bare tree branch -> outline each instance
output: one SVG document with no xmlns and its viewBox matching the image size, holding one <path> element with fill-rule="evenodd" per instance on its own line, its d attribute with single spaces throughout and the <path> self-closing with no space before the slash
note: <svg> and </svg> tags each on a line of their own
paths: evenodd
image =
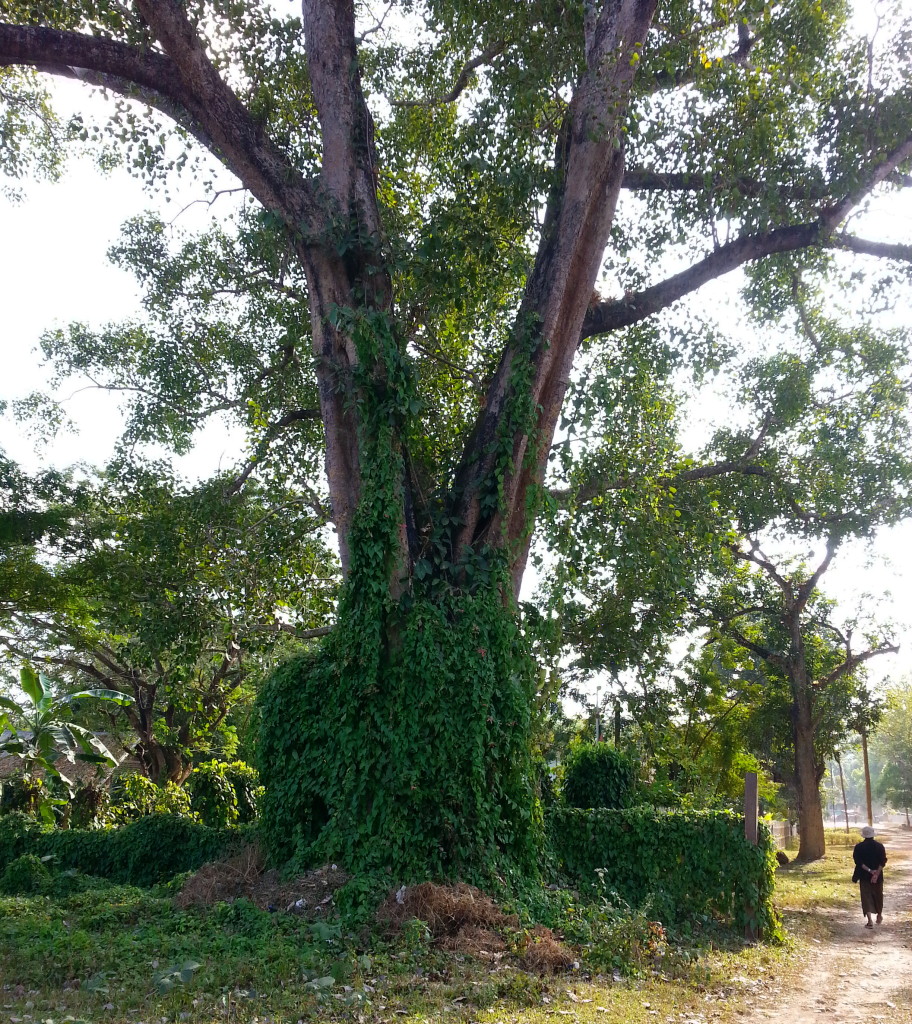
<svg viewBox="0 0 912 1024">
<path fill-rule="evenodd" d="M 763 443 L 774 421 L 773 413 L 767 413 L 760 430 L 743 456 L 736 460 L 726 460 L 711 464 L 681 470 L 661 476 L 656 482 L 659 486 L 671 487 L 680 483 L 734 474 L 770 477 L 769 471 L 753 462 L 758 456 Z M 586 503 L 608 491 L 619 490 L 632 486 L 639 478 L 633 474 L 609 480 L 602 476 L 593 477 L 581 486 L 549 490 L 550 497 L 560 507 L 565 507 L 572 501 L 577 505 Z"/>
<path fill-rule="evenodd" d="M 507 40 L 497 40 L 488 45 L 483 51 L 465 63 L 460 72 L 452 88 L 441 96 L 424 98 L 415 100 L 403 100 L 391 101 L 391 106 L 400 108 L 441 106 L 454 102 L 468 86 L 472 73 L 478 68 L 486 64 L 505 49 L 507 45 Z"/>
<path fill-rule="evenodd" d="M 874 657 L 889 653 L 898 653 L 899 645 L 886 645 L 858 654 L 851 655 L 840 665 L 820 681 L 820 688 L 825 688 L 843 676 L 852 672 L 862 664 Z"/>
<path fill-rule="evenodd" d="M 686 270 L 620 300 L 609 300 L 590 307 L 583 323 L 580 340 L 637 323 L 665 308 L 707 283 L 754 260 L 778 253 L 794 251 L 816 245 L 851 248 L 852 244 L 865 245 L 861 240 L 851 243 L 852 236 L 838 236 L 843 245 L 832 234 L 839 225 L 878 185 L 892 177 L 900 165 L 912 158 L 912 136 L 894 148 L 882 162 L 875 166 L 859 185 L 839 202 L 822 210 L 819 219 L 813 222 L 782 227 L 768 232 L 745 236 L 721 246 Z M 904 247 L 891 247 L 889 252 L 875 252 L 876 242 L 865 250 L 870 254 L 905 259 Z"/>
<path fill-rule="evenodd" d="M 810 577 L 798 588 L 795 598 L 795 608 L 799 613 L 803 611 L 820 580 L 829 567 L 841 542 L 840 538 L 831 535 L 827 540 L 825 556 Z"/>
<path fill-rule="evenodd" d="M 585 317 L 581 333 L 581 340 L 600 334 L 607 333 L 642 321 L 698 289 L 703 285 L 740 267 L 747 263 L 773 254 L 798 250 L 819 243 L 822 227 L 816 222 L 777 229 L 771 232 L 745 236 L 723 245 L 687 269 L 641 291 L 617 300 L 609 300 L 590 307 Z"/>
<path fill-rule="evenodd" d="M 791 581 L 779 573 L 775 566 L 764 556 L 756 540 L 749 537 L 746 540 L 749 546 L 747 550 L 738 545 L 729 545 L 729 549 L 735 558 L 744 561 L 748 561 L 760 567 L 780 588 L 786 595 L 790 603 L 793 595 L 793 587 Z"/>
<path fill-rule="evenodd" d="M 912 263 L 912 245 L 884 243 L 860 238 L 856 236 L 843 233 L 839 233 L 831 238 L 828 244 L 832 248 L 850 251 L 858 254 L 867 255 L 894 260 L 900 262 Z"/>
<path fill-rule="evenodd" d="M 171 0 L 137 0 L 137 7 L 162 43 L 165 54 L 100 37 L 41 27 L 0 24 L 0 66 L 26 65 L 57 76 L 76 78 L 147 103 L 168 114 L 205 144 L 236 174 L 263 204 L 296 225 L 315 212 L 310 187 L 264 135 L 239 99 L 221 79 L 179 4 Z"/>
<path fill-rule="evenodd" d="M 257 446 L 253 456 L 246 462 L 242 470 L 227 487 L 224 494 L 229 497 L 238 494 L 252 473 L 262 461 L 268 451 L 269 446 L 284 429 L 294 423 L 304 421 L 320 420 L 320 412 L 315 409 L 297 409 L 289 412 L 269 425 L 263 437 Z"/>
</svg>

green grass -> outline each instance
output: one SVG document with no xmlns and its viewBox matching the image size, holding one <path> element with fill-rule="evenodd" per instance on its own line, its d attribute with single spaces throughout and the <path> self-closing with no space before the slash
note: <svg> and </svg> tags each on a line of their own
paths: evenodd
<svg viewBox="0 0 912 1024">
<path fill-rule="evenodd" d="M 734 937 L 718 931 L 701 949 L 680 941 L 650 968 L 640 963 L 633 977 L 619 978 L 609 969 L 600 975 L 587 962 L 610 963 L 610 950 L 580 947 L 581 968 L 561 977 L 543 977 L 520 970 L 512 956 L 486 960 L 433 949 L 419 928 L 393 946 L 372 936 L 346 934 L 339 926 L 311 925 L 292 915 L 266 913 L 243 901 L 202 910 L 177 910 L 167 889 L 145 890 L 113 885 L 67 895 L 0 898 L 0 1001 L 5 1015 L 57 1024 L 67 1019 L 128 1024 L 151 1020 L 210 1024 L 257 1020 L 283 1024 L 300 1021 L 350 1020 L 373 1024 L 380 1021 L 509 1021 L 513 1024 L 552 1023 L 568 1012 L 580 1021 L 620 1021 L 647 1024 L 684 1011 L 705 1012 L 708 1004 L 733 1014 L 746 990 L 742 979 L 777 970 L 784 955 L 781 947 L 745 947 Z"/>
<path fill-rule="evenodd" d="M 835 909 L 843 907 L 856 895 L 857 887 L 851 880 L 854 866 L 851 847 L 828 846 L 826 858 L 807 864 L 792 863 L 776 871 L 776 904 L 783 913 L 796 914 L 830 908 Z"/>
</svg>

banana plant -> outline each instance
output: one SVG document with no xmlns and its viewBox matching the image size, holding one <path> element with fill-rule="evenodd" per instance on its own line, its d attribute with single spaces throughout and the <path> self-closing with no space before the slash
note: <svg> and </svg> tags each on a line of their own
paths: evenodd
<svg viewBox="0 0 912 1024">
<path fill-rule="evenodd" d="M 59 696 L 54 696 L 52 680 L 25 664 L 20 671 L 20 685 L 26 699 L 18 702 L 9 697 L 0 696 L 0 754 L 17 755 L 23 763 L 25 778 L 29 780 L 52 779 L 63 787 L 71 800 L 75 792 L 74 783 L 56 767 L 61 758 L 74 765 L 77 761 L 116 766 L 117 760 L 96 733 L 71 721 L 74 702 L 85 699 L 94 699 L 126 706 L 132 703 L 131 699 L 119 691 L 108 689 L 89 689 Z M 35 788 L 36 811 L 45 821 L 54 822 L 54 808 L 65 805 L 68 801 L 52 797 L 43 786 Z"/>
</svg>

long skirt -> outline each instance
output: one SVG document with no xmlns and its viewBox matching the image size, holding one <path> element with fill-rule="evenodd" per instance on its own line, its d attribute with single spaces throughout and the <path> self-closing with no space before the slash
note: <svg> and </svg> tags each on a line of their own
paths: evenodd
<svg viewBox="0 0 912 1024">
<path fill-rule="evenodd" d="M 882 914 L 883 908 L 883 876 L 882 873 L 877 882 L 872 884 L 868 879 L 864 878 L 859 880 L 861 902 L 863 914 Z"/>
</svg>

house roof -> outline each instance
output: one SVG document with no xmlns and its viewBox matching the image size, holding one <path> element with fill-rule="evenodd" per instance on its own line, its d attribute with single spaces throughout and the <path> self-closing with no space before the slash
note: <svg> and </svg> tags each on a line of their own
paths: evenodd
<svg viewBox="0 0 912 1024">
<path fill-rule="evenodd" d="M 55 768 L 72 782 L 85 782 L 99 778 L 108 783 L 119 775 L 133 773 L 145 774 L 145 770 L 140 760 L 108 734 L 98 733 L 99 737 L 117 761 L 116 766 L 79 761 L 72 763 L 65 757 L 58 758 L 55 762 Z M 0 754 L 0 780 L 11 779 L 23 774 L 24 768 L 22 758 L 14 754 Z M 0 740 L 10 735 L 7 731 L 0 736 Z"/>
</svg>

